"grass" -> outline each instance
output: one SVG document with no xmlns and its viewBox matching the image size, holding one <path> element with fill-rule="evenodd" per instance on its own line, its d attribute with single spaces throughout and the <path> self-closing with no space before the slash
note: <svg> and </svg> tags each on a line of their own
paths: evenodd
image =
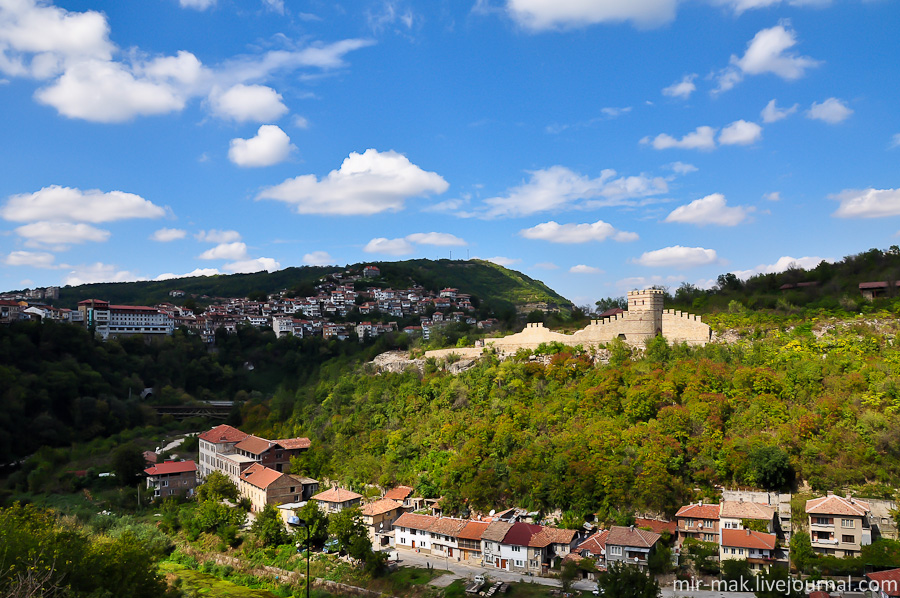
<svg viewBox="0 0 900 598">
<path fill-rule="evenodd" d="M 444 571 L 440 571 L 433 569 L 424 569 L 412 567 L 403 567 L 389 576 L 392 583 L 399 586 L 408 585 L 421 585 L 427 583 L 436 577 L 445 573 Z"/>
<path fill-rule="evenodd" d="M 180 588 L 188 591 L 188 595 L 192 594 L 206 598 L 277 598 L 275 594 L 265 590 L 247 588 L 220 579 L 211 575 L 190 569 L 182 565 L 168 561 L 160 563 L 160 570 L 167 578 L 171 576 L 180 580 Z"/>
</svg>

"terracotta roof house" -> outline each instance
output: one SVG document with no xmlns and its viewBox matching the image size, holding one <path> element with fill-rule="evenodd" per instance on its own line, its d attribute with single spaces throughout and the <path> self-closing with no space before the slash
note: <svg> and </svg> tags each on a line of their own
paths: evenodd
<svg viewBox="0 0 900 598">
<path fill-rule="evenodd" d="M 714 542 L 718 543 L 720 527 L 719 516 L 720 505 L 718 503 L 708 504 L 701 502 L 697 504 L 691 504 L 681 507 L 676 514 L 677 540 L 679 545 L 688 538 L 709 542 Z"/>
<path fill-rule="evenodd" d="M 219 471 L 226 474 L 237 484 L 239 471 L 233 471 L 234 463 L 226 464 L 220 456 L 235 453 L 234 446 L 249 435 L 234 427 L 223 424 L 199 434 L 199 468 L 201 480 L 205 478 L 214 471 Z M 247 465 L 236 465 L 241 468 Z"/>
<path fill-rule="evenodd" d="M 154 489 L 154 497 L 162 498 L 178 494 L 191 495 L 197 483 L 197 465 L 193 460 L 176 462 L 170 461 L 153 465 L 143 470 L 147 477 L 146 481 L 147 489 Z"/>
<path fill-rule="evenodd" d="M 607 539 L 607 549 L 606 558 L 607 564 L 618 561 L 636 565 L 641 568 L 646 568 L 648 564 L 648 559 L 660 537 L 657 533 L 639 529 L 634 527 L 612 526 Z"/>
<path fill-rule="evenodd" d="M 511 522 L 496 520 L 491 521 L 482 534 L 482 542 L 483 564 L 486 566 L 502 567 L 500 556 L 501 552 L 501 543 L 512 526 Z"/>
<path fill-rule="evenodd" d="M 758 503 L 746 501 L 723 501 L 720 506 L 719 518 L 721 529 L 745 529 L 744 520 L 759 521 L 766 524 L 767 532 L 772 533 L 774 530 L 774 525 L 776 510 L 770 506 Z"/>
<path fill-rule="evenodd" d="M 461 556 L 459 549 L 458 539 L 458 535 L 466 525 L 467 520 L 448 517 L 439 517 L 428 530 L 431 537 L 431 553 L 450 558 Z"/>
<path fill-rule="evenodd" d="M 773 534 L 760 532 L 747 529 L 723 529 L 720 550 L 720 561 L 732 559 L 746 559 L 751 570 L 755 572 L 769 570 L 771 564 L 775 562 L 775 552 L 778 538 Z"/>
<path fill-rule="evenodd" d="M 647 529 L 659 534 L 668 531 L 674 539 L 676 535 L 677 531 L 677 522 L 673 521 L 665 521 L 657 519 L 643 518 L 637 517 L 634 521 L 634 525 L 639 528 Z"/>
<path fill-rule="evenodd" d="M 460 556 L 462 560 L 480 560 L 482 556 L 482 535 L 489 525 L 489 522 L 479 521 L 468 521 L 458 535 L 458 544 L 460 552 Z"/>
<path fill-rule="evenodd" d="M 878 586 L 877 590 L 871 587 L 872 598 L 895 598 L 900 597 L 900 568 L 868 573 L 864 576 L 871 582 L 876 582 Z"/>
<path fill-rule="evenodd" d="M 584 557 L 594 557 L 598 559 L 605 559 L 607 541 L 609 534 L 609 530 L 601 530 L 593 534 L 576 546 L 575 552 Z"/>
<path fill-rule="evenodd" d="M 403 512 L 403 507 L 401 503 L 394 500 L 384 498 L 361 506 L 363 524 L 368 528 L 370 539 L 374 548 L 390 545 L 390 541 L 394 537 L 393 528 L 393 523 Z"/>
<path fill-rule="evenodd" d="M 410 508 L 413 506 L 410 500 L 414 491 L 412 487 L 400 485 L 385 492 L 384 498 L 399 501 L 402 503 L 405 508 Z"/>
<path fill-rule="evenodd" d="M 318 489 L 318 481 L 303 477 L 287 474 L 266 467 L 259 463 L 254 463 L 241 472 L 238 488 L 241 496 L 248 498 L 251 502 L 253 511 L 259 512 L 267 504 L 297 503 L 308 499 L 310 495 Z"/>
<path fill-rule="evenodd" d="M 871 530 L 867 516 L 870 510 L 870 503 L 849 497 L 844 498 L 829 492 L 827 496 L 806 501 L 806 509 L 809 519 L 811 542 L 814 551 L 821 554 L 832 554 L 838 556 L 858 556 L 863 546 L 872 544 Z"/>
<path fill-rule="evenodd" d="M 360 505 L 362 495 L 356 493 L 342 488 L 332 488 L 309 498 L 317 501 L 324 510 L 328 513 L 335 513 L 345 509 Z"/>
<path fill-rule="evenodd" d="M 431 549 L 430 535 L 428 531 L 438 518 L 428 515 L 422 515 L 411 513 L 404 513 L 392 524 L 395 531 L 395 546 L 399 549 L 406 549 L 429 553 Z"/>
</svg>

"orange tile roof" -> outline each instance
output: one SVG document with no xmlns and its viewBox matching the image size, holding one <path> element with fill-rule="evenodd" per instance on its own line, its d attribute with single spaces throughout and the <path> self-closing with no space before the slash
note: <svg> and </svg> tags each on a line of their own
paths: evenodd
<svg viewBox="0 0 900 598">
<path fill-rule="evenodd" d="M 311 445 L 310 439 L 305 437 L 296 437 L 298 438 L 285 439 L 281 439 L 273 441 L 285 449 L 289 450 L 298 449 L 309 449 Z"/>
<path fill-rule="evenodd" d="M 245 451 L 258 456 L 273 446 L 273 443 L 265 439 L 256 436 L 250 435 L 235 445 L 236 449 Z"/>
<path fill-rule="evenodd" d="M 595 556 L 600 556 L 605 555 L 607 541 L 609 534 L 609 530 L 601 530 L 601 531 L 592 535 L 576 547 L 575 551 L 579 553 L 586 551 Z"/>
<path fill-rule="evenodd" d="M 464 520 L 446 517 L 442 517 L 437 519 L 434 523 L 428 530 L 429 532 L 455 538 L 465 526 L 468 521 Z"/>
<path fill-rule="evenodd" d="M 722 530 L 721 546 L 774 550 L 776 543 L 776 536 L 773 534 L 764 533 L 751 530 L 729 529 Z"/>
<path fill-rule="evenodd" d="M 476 540 L 480 540 L 484 531 L 489 527 L 489 522 L 477 521 L 468 521 L 462 530 L 458 533 L 458 538 L 463 539 Z"/>
<path fill-rule="evenodd" d="M 196 463 L 192 460 L 187 461 L 181 461 L 179 462 L 169 461 L 146 468 L 144 471 L 148 476 L 193 472 L 197 471 Z"/>
<path fill-rule="evenodd" d="M 392 523 L 394 528 L 403 527 L 419 530 L 428 530 L 438 518 L 433 516 L 410 513 L 405 513 Z"/>
<path fill-rule="evenodd" d="M 388 499 L 381 499 L 362 506 L 361 511 L 363 515 L 369 516 L 373 516 L 389 512 L 402 507 L 402 504 L 394 500 Z"/>
<path fill-rule="evenodd" d="M 272 469 L 266 467 L 258 463 L 255 463 L 240 473 L 240 479 L 258 488 L 265 490 L 274 482 L 278 480 L 283 474 Z"/>
<path fill-rule="evenodd" d="M 712 504 L 691 504 L 681 507 L 675 517 L 684 518 L 704 519 L 713 520 L 718 520 L 720 505 L 716 503 Z"/>
<path fill-rule="evenodd" d="M 871 580 L 878 582 L 880 590 L 889 596 L 900 596 L 900 569 L 892 569 L 883 571 L 868 573 L 865 576 Z"/>
<path fill-rule="evenodd" d="M 230 442 L 239 442 L 249 435 L 229 425 L 222 424 L 204 433 L 200 434 L 199 438 L 208 442 L 216 444 Z"/>
<path fill-rule="evenodd" d="M 724 518 L 733 518 L 763 520 L 767 521 L 772 520 L 775 514 L 775 510 L 769 506 L 758 503 L 737 501 L 723 501 L 721 505 L 719 517 Z"/>
<path fill-rule="evenodd" d="M 675 532 L 677 528 L 677 522 L 664 521 L 656 519 L 642 518 L 635 518 L 635 523 L 636 527 L 644 528 L 648 528 L 652 531 L 660 534 L 664 531 Z"/>
<path fill-rule="evenodd" d="M 613 526 L 610 530 L 607 540 L 607 544 L 614 545 L 651 548 L 659 539 L 660 535 L 656 533 L 640 529 L 620 526 Z"/>
<path fill-rule="evenodd" d="M 401 485 L 396 487 L 389 490 L 385 493 L 384 498 L 403 501 L 404 500 L 411 495 L 414 490 L 412 487 L 404 486 Z"/>
<path fill-rule="evenodd" d="M 842 497 L 834 495 L 827 496 L 806 501 L 806 512 L 809 514 L 819 514 L 842 515 L 862 517 L 870 510 L 870 506 L 868 502 L 852 498 L 848 500 Z"/>
<path fill-rule="evenodd" d="M 311 497 L 312 500 L 317 500 L 322 502 L 341 503 L 362 498 L 362 495 L 356 493 L 342 488 L 332 488 L 317 494 Z"/>
<path fill-rule="evenodd" d="M 536 547 L 545 547 L 551 544 L 570 544 L 577 534 L 576 530 L 548 527 L 543 527 L 540 531 L 532 536 L 529 546 Z"/>
</svg>

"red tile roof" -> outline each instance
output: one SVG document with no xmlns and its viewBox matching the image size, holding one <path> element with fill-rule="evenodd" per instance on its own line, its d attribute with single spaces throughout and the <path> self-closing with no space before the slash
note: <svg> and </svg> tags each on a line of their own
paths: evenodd
<svg viewBox="0 0 900 598">
<path fill-rule="evenodd" d="M 714 520 L 718 520 L 720 505 L 715 503 L 713 504 L 691 504 L 681 507 L 676 514 L 676 518 L 688 518 Z"/>
<path fill-rule="evenodd" d="M 435 522 L 438 518 L 433 516 L 410 513 L 405 513 L 392 523 L 394 528 L 403 527 L 419 530 L 428 530 Z"/>
<path fill-rule="evenodd" d="M 764 533 L 751 530 L 729 529 L 723 529 L 722 534 L 721 546 L 733 547 L 774 550 L 776 542 L 776 536 L 773 534 Z"/>
<path fill-rule="evenodd" d="M 720 510 L 719 518 L 732 518 L 749 519 L 771 521 L 775 514 L 775 510 L 767 505 L 752 502 L 734 501 L 723 501 Z"/>
<path fill-rule="evenodd" d="M 235 445 L 236 449 L 248 452 L 255 455 L 259 455 L 263 453 L 273 446 L 273 443 L 265 439 L 253 435 L 250 435 Z"/>
<path fill-rule="evenodd" d="M 607 541 L 609 534 L 609 530 L 601 530 L 601 531 L 592 535 L 576 547 L 575 552 L 580 553 L 586 551 L 595 556 L 600 556 L 605 555 Z"/>
<path fill-rule="evenodd" d="M 428 530 L 429 532 L 451 537 L 456 538 L 461 531 L 466 526 L 467 520 L 445 517 L 439 517 Z"/>
<path fill-rule="evenodd" d="M 643 518 L 635 518 L 635 523 L 636 527 L 647 528 L 656 533 L 660 534 L 664 531 L 668 531 L 671 533 L 675 533 L 677 526 L 677 522 L 663 521 L 655 519 Z"/>
<path fill-rule="evenodd" d="M 900 569 L 892 569 L 878 572 L 867 573 L 866 576 L 870 580 L 878 582 L 880 590 L 889 596 L 900 596 Z"/>
<path fill-rule="evenodd" d="M 317 494 L 311 497 L 312 500 L 317 500 L 322 502 L 341 503 L 359 499 L 361 499 L 362 495 L 356 493 L 342 488 L 332 488 Z"/>
<path fill-rule="evenodd" d="M 475 521 L 468 521 L 462 530 L 458 533 L 458 538 L 462 539 L 477 540 L 481 539 L 482 535 L 489 525 L 489 522 Z"/>
<path fill-rule="evenodd" d="M 636 528 L 617 526 L 612 526 L 606 544 L 615 545 L 648 548 L 652 547 L 659 539 L 660 535 L 656 533 Z"/>
<path fill-rule="evenodd" d="M 255 463 L 240 473 L 240 479 L 258 488 L 265 490 L 271 484 L 279 479 L 284 474 L 264 466 L 258 463 Z"/>
<path fill-rule="evenodd" d="M 298 437 L 296 438 L 275 440 L 273 441 L 285 449 L 289 450 L 298 449 L 309 449 L 311 445 L 310 439 L 305 437 Z"/>
<path fill-rule="evenodd" d="M 541 526 L 522 522 L 515 522 L 510 528 L 502 541 L 503 544 L 518 546 L 529 546 L 533 536 L 541 531 Z"/>
<path fill-rule="evenodd" d="M 187 461 L 181 461 L 179 462 L 169 461 L 149 467 L 144 470 L 148 476 L 163 475 L 192 472 L 196 472 L 197 470 L 196 463 L 192 460 Z"/>
<path fill-rule="evenodd" d="M 540 531 L 532 536 L 529 546 L 536 547 L 545 547 L 551 544 L 571 544 L 577 534 L 576 530 L 548 527 L 543 527 Z"/>
<path fill-rule="evenodd" d="M 806 501 L 806 510 L 807 514 L 819 514 L 842 515 L 862 517 L 870 510 L 870 506 L 868 502 L 852 498 L 848 500 L 842 497 L 834 495 L 827 496 Z"/>
<path fill-rule="evenodd" d="M 363 515 L 372 516 L 383 514 L 402 507 L 402 504 L 394 500 L 388 499 L 382 499 L 362 506 L 361 511 Z"/>
<path fill-rule="evenodd" d="M 239 442 L 244 439 L 249 435 L 229 425 L 222 424 L 204 433 L 200 434 L 199 438 L 207 442 L 216 444 L 220 443 Z"/>
<path fill-rule="evenodd" d="M 411 495 L 414 490 L 412 487 L 404 486 L 401 485 L 396 487 L 389 490 L 385 493 L 384 498 L 395 500 L 403 501 Z"/>
</svg>

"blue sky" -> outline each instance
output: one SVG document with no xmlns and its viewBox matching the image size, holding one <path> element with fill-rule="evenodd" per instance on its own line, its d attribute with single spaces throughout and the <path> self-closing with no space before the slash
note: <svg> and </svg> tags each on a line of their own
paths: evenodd
<svg viewBox="0 0 900 598">
<path fill-rule="evenodd" d="M 523 271 L 580 304 L 652 284 L 709 286 L 724 271 L 745 276 L 896 245 L 900 218 L 900 7 L 889 0 L 476 0 L 297 2 L 289 0 L 0 0 L 0 289 L 142 279 L 410 258 L 480 257 Z"/>
</svg>

